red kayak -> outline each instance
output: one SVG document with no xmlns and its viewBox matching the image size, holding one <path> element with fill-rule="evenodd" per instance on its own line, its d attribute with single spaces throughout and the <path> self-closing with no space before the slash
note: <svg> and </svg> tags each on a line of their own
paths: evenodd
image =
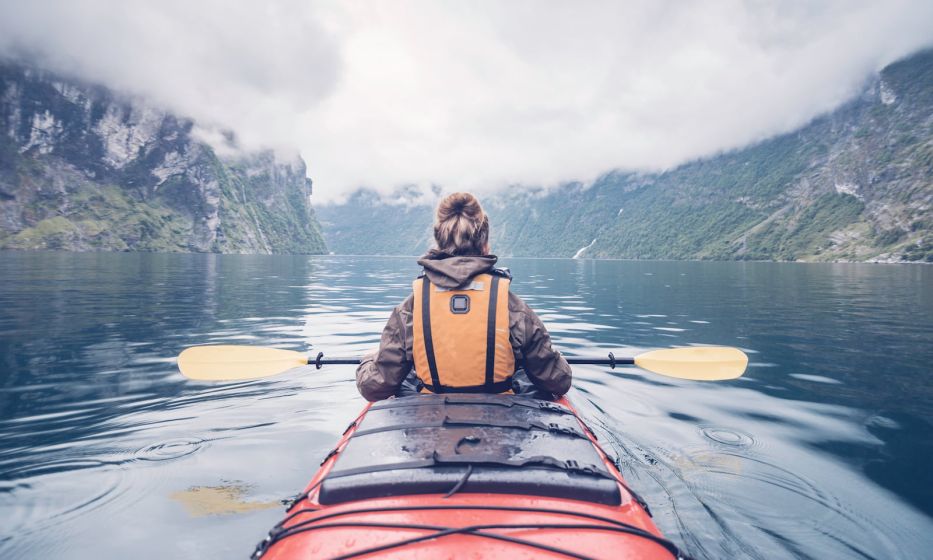
<svg viewBox="0 0 933 560">
<path fill-rule="evenodd" d="M 596 438 L 566 399 L 551 402 L 510 395 L 447 394 L 404 397 L 367 405 L 357 419 L 352 422 L 302 494 L 297 497 L 284 518 L 258 546 L 252 558 L 267 560 L 377 558 L 410 559 L 468 558 L 518 559 L 522 558 L 665 559 L 686 557 L 654 526 L 646 505 L 627 485 L 618 469 L 601 449 Z"/>
</svg>

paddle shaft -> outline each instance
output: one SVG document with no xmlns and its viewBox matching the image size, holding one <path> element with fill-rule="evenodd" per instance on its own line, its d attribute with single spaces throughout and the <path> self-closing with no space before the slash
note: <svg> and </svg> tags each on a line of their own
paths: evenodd
<svg viewBox="0 0 933 560">
<path fill-rule="evenodd" d="M 320 366 L 327 365 L 357 365 L 361 363 L 361 358 L 335 358 L 333 359 L 309 360 L 310 365 Z"/>
<path fill-rule="evenodd" d="M 610 358 L 576 358 L 572 357 L 566 358 L 567 364 L 576 365 L 609 365 L 613 370 L 616 365 L 631 365 L 635 364 L 635 358 L 631 357 L 617 358 L 610 354 Z"/>
<path fill-rule="evenodd" d="M 632 357 L 616 358 L 611 352 L 607 358 L 585 358 L 569 357 L 565 358 L 570 365 L 607 365 L 614 369 L 616 365 L 631 365 L 635 363 L 635 359 Z M 325 365 L 356 365 L 361 362 L 361 358 L 331 358 L 325 359 L 322 352 L 317 355 L 315 359 L 309 359 L 309 364 L 313 365 L 318 369 Z"/>
</svg>

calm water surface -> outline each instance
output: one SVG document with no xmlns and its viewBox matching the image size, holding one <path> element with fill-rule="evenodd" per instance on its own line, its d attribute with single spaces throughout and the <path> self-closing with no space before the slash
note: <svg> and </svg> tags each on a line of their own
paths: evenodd
<svg viewBox="0 0 933 560">
<path fill-rule="evenodd" d="M 375 345 L 389 309 L 406 296 L 417 267 L 413 259 L 186 255 L 0 253 L 0 558 L 245 558 L 284 511 L 276 502 L 300 491 L 362 403 L 353 383 L 353 367 L 301 368 L 269 380 L 217 385 L 188 382 L 177 373 L 173 358 L 188 345 L 227 343 L 265 345 L 337 356 L 355 356 Z M 933 539 L 933 431 L 933 266 L 635 262 L 507 259 L 516 277 L 512 288 L 539 311 L 564 353 L 582 355 L 623 354 L 649 348 L 696 344 L 735 345 L 747 351 L 752 362 L 744 379 L 721 383 L 684 383 L 628 368 L 577 367 L 571 397 L 618 458 L 630 483 L 649 501 L 660 529 L 698 558 L 929 558 Z M 240 513 L 197 515 L 175 497 L 192 487 L 234 487 L 242 501 L 271 507 Z"/>
</svg>

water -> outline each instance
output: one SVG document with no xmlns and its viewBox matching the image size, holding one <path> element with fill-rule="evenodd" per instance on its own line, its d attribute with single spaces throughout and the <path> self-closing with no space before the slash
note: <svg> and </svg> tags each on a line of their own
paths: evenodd
<svg viewBox="0 0 933 560">
<path fill-rule="evenodd" d="M 188 345 L 215 343 L 255 344 L 341 356 L 357 355 L 375 345 L 389 309 L 406 296 L 417 269 L 413 259 L 116 254 L 0 253 L 0 558 L 198 557 L 244 559 L 284 511 L 277 501 L 299 492 L 362 403 L 353 383 L 353 367 L 304 368 L 267 380 L 216 385 L 184 381 L 172 359 Z M 933 268 L 924 266 L 631 262 L 510 259 L 515 290 L 539 312 L 566 354 L 592 355 L 698 343 L 739 346 L 752 360 L 744 379 L 720 383 L 686 383 L 627 368 L 576 367 L 572 398 L 622 464 L 629 482 L 649 501 L 660 529 L 698 558 L 925 558 L 933 541 L 933 477 L 927 461 L 932 455 Z M 227 514 L 204 515 L 178 498 L 191 489 L 237 496 L 243 507 Z"/>
</svg>

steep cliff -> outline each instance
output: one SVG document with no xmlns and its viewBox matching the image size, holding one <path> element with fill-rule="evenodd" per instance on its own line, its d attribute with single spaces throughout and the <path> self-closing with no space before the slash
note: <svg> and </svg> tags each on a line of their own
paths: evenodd
<svg viewBox="0 0 933 560">
<path fill-rule="evenodd" d="M 6 61 L 0 68 L 0 248 L 37 249 L 253 253 L 321 253 L 326 249 L 310 201 L 311 187 L 303 161 L 281 162 L 270 152 L 220 157 L 207 143 L 198 140 L 194 123 L 134 99 L 124 98 L 104 88 L 86 84 Z"/>
<path fill-rule="evenodd" d="M 933 51 L 926 51 L 890 65 L 868 83 L 860 96 L 795 132 L 775 137 L 749 147 L 686 164 L 663 173 L 610 172 L 591 185 L 569 184 L 553 190 L 515 190 L 483 198 L 492 220 L 495 250 L 503 255 L 612 258 L 894 261 L 933 261 Z M 339 253 L 363 252 L 416 254 L 429 244 L 431 212 L 430 205 L 407 206 L 401 213 L 398 204 L 377 203 L 375 195 L 359 192 L 342 205 L 323 207 L 319 211 L 331 249 Z M 387 228 L 393 235 L 373 236 L 373 227 Z"/>
</svg>

